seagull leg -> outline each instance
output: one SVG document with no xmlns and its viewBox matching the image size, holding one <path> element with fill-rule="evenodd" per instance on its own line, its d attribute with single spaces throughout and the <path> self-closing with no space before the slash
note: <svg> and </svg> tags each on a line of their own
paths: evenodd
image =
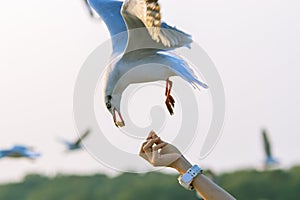
<svg viewBox="0 0 300 200">
<path fill-rule="evenodd" d="M 173 96 L 169 94 L 168 99 L 169 97 L 169 101 L 171 104 L 173 108 L 175 105 L 175 101 L 173 97 L 171 97 Z"/>
<path fill-rule="evenodd" d="M 168 97 L 170 102 L 172 106 L 173 108 L 175 104 L 175 101 L 171 94 L 171 90 L 173 85 L 173 82 L 169 80 L 168 79 L 169 83 L 169 90 L 167 95 L 167 99 Z"/>
<path fill-rule="evenodd" d="M 123 127 L 124 125 L 125 127 L 125 123 L 123 118 L 121 114 L 121 113 L 118 112 L 119 116 L 121 121 L 119 126 Z"/>
<path fill-rule="evenodd" d="M 114 108 L 113 111 L 113 118 L 115 125 L 119 128 L 120 127 L 124 127 L 125 125 L 125 123 L 122 116 L 118 111 L 118 110 Z M 116 113 L 117 113 L 121 121 L 117 121 Z"/>
<path fill-rule="evenodd" d="M 114 109 L 113 110 L 113 118 L 114 124 L 118 127 L 117 125 L 116 114 L 115 112 L 117 111 Z"/>
<path fill-rule="evenodd" d="M 172 85 L 173 85 L 172 81 L 169 80 L 169 77 L 166 81 L 166 91 L 165 93 L 166 99 L 165 103 L 170 114 L 171 115 L 175 114 L 174 113 L 173 109 L 175 104 L 175 100 L 174 99 L 171 95 L 170 92 L 171 94 Z"/>
<path fill-rule="evenodd" d="M 169 77 L 166 81 L 166 85 L 165 96 L 167 96 L 169 92 Z"/>
</svg>

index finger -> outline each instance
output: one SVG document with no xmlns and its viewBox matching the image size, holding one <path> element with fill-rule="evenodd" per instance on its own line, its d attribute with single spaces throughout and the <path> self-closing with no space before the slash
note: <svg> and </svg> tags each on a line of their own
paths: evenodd
<svg viewBox="0 0 300 200">
<path fill-rule="evenodd" d="M 145 153 L 144 150 L 144 146 L 149 142 L 147 141 L 146 141 L 142 143 L 139 154 L 141 155 L 141 154 Z"/>
<path fill-rule="evenodd" d="M 152 139 L 156 139 L 154 138 L 158 137 L 156 133 L 152 130 L 149 134 L 147 138 L 147 140 Z"/>
<path fill-rule="evenodd" d="M 155 144 L 160 144 L 164 142 L 165 141 L 161 140 L 161 138 L 153 131 L 151 131 L 147 138 L 147 140 L 154 139 L 157 139 L 156 141 L 155 140 Z M 160 138 L 158 139 L 157 138 Z"/>
<path fill-rule="evenodd" d="M 152 146 L 156 143 L 156 140 L 157 142 L 159 138 L 155 138 L 157 139 L 151 139 L 147 141 L 147 142 L 143 147 L 144 152 L 146 152 L 147 154 L 147 152 L 152 150 Z"/>
</svg>

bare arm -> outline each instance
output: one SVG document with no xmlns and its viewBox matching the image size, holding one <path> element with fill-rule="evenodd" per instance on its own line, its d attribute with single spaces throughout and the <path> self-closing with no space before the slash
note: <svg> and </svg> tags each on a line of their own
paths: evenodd
<svg viewBox="0 0 300 200">
<path fill-rule="evenodd" d="M 204 175 L 200 174 L 195 177 L 193 182 L 192 183 L 192 184 L 197 191 L 204 199 L 211 200 L 231 200 L 235 199 L 235 198 Z M 180 174 L 184 174 L 192 165 L 182 156 L 172 164 L 173 168 L 175 168 Z"/>
<path fill-rule="evenodd" d="M 177 170 L 180 174 L 184 174 L 192 166 L 190 162 L 183 156 L 182 156 L 180 151 L 174 146 L 163 141 L 152 131 L 147 139 L 147 140 L 142 146 L 140 152 L 140 156 L 147 160 L 151 164 L 154 166 L 164 166 L 173 168 Z M 204 175 L 199 173 L 194 179 L 192 184 L 196 190 L 204 199 L 209 200 L 233 200 L 236 199 L 219 186 L 213 182 Z"/>
</svg>

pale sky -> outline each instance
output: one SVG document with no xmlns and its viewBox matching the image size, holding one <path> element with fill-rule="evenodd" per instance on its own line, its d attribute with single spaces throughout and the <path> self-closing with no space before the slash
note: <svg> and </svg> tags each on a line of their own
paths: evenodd
<svg viewBox="0 0 300 200">
<path fill-rule="evenodd" d="M 214 62 L 222 78 L 226 95 L 226 118 L 222 136 L 213 152 L 198 164 L 219 171 L 224 171 L 247 167 L 258 167 L 264 159 L 263 155 L 260 128 L 265 127 L 269 130 L 275 157 L 281 161 L 283 167 L 288 167 L 300 162 L 299 152 L 300 132 L 298 121 L 300 112 L 299 75 L 300 29 L 299 18 L 300 2 L 293 0 L 281 1 L 277 0 L 247 1 L 228 0 L 203 1 L 187 0 L 182 3 L 169 0 L 160 0 L 164 21 L 192 34 L 195 41 L 202 46 Z M 28 172 L 40 172 L 51 175 L 58 173 L 76 173 L 113 172 L 96 161 L 85 151 L 65 155 L 63 146 L 55 141 L 59 136 L 68 139 L 77 139 L 73 117 L 73 92 L 77 75 L 84 61 L 93 50 L 109 37 L 105 26 L 100 22 L 90 19 L 80 0 L 50 1 L 28 0 L 13 2 L 3 0 L 0 9 L 0 83 L 1 99 L 0 107 L 1 133 L 0 148 L 5 148 L 15 144 L 28 144 L 43 153 L 43 157 L 33 162 L 25 160 L 0 159 L 0 181 L 12 181 L 18 179 Z"/>
</svg>

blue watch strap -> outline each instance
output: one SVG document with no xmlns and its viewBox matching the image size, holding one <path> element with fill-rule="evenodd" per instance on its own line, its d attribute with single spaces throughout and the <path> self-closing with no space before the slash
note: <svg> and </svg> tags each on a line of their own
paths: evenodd
<svg viewBox="0 0 300 200">
<path fill-rule="evenodd" d="M 192 166 L 192 167 L 188 169 L 186 173 L 180 176 L 179 176 L 178 180 L 181 185 L 186 189 L 191 190 L 193 189 L 193 185 L 191 184 L 193 180 L 197 175 L 202 173 L 203 170 L 197 165 L 196 165 Z"/>
<path fill-rule="evenodd" d="M 191 167 L 186 173 L 189 173 L 194 179 L 200 172 L 201 174 L 203 170 L 197 165 L 195 165 Z"/>
</svg>

